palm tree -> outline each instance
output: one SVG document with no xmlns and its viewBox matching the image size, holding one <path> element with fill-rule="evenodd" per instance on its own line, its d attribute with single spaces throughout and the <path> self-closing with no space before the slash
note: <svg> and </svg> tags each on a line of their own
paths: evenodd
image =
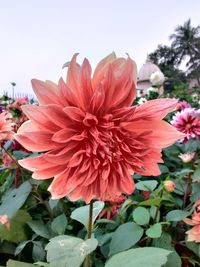
<svg viewBox="0 0 200 267">
<path fill-rule="evenodd" d="M 172 41 L 171 47 L 175 49 L 178 60 L 178 64 L 179 64 L 185 59 L 187 59 L 186 66 L 195 70 L 198 66 L 197 59 L 199 59 L 200 57 L 200 24 L 196 27 L 192 27 L 191 22 L 190 18 L 188 21 L 187 21 L 182 25 L 178 25 L 175 29 L 175 33 L 169 36 Z M 200 79 L 199 74 L 197 78 L 199 84 L 200 86 Z"/>
<path fill-rule="evenodd" d="M 200 53 L 199 49 L 198 48 L 198 44 L 197 40 L 199 39 L 200 35 L 200 25 L 196 27 L 192 27 L 191 22 L 190 18 L 189 20 L 185 22 L 183 26 L 182 25 L 178 25 L 175 29 L 175 33 L 169 36 L 172 41 L 172 43 L 171 45 L 175 50 L 176 51 L 178 56 L 179 56 L 179 63 L 188 56 L 189 56 L 189 58 L 193 57 L 195 53 Z"/>
</svg>

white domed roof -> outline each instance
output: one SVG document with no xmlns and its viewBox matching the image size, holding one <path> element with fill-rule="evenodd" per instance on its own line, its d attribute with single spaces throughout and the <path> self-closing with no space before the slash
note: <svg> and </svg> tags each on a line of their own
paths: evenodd
<svg viewBox="0 0 200 267">
<path fill-rule="evenodd" d="M 148 57 L 146 61 L 147 62 L 145 62 L 139 71 L 138 76 L 138 78 L 137 78 L 139 82 L 144 81 L 149 81 L 151 74 L 157 71 L 158 71 L 162 72 L 161 71 L 158 66 L 156 66 Z"/>
</svg>

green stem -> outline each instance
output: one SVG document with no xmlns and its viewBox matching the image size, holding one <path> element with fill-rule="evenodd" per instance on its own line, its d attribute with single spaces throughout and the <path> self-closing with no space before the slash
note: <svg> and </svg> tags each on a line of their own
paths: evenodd
<svg viewBox="0 0 200 267">
<path fill-rule="evenodd" d="M 190 193 L 190 187 L 192 179 L 192 173 L 190 172 L 187 178 L 185 189 L 183 201 L 183 204 L 182 209 L 185 209 L 189 193 Z"/>
<path fill-rule="evenodd" d="M 154 219 L 154 223 L 157 223 L 157 219 L 161 205 L 160 203 L 157 207 Z M 162 199 L 163 193 L 163 188 L 160 193 L 160 198 Z M 161 200 L 161 201 L 162 201 L 162 200 Z"/>
<path fill-rule="evenodd" d="M 40 202 L 46 209 L 49 215 L 50 220 L 52 221 L 53 219 L 53 213 L 49 205 L 49 204 L 45 199 L 44 201 L 40 193 L 38 192 L 37 187 L 33 187 L 33 191 L 37 196 L 37 198 Z"/>
<path fill-rule="evenodd" d="M 90 239 L 92 234 L 92 227 L 93 211 L 93 200 L 91 200 L 89 208 L 89 218 L 87 230 L 87 239 Z M 90 257 L 88 254 L 85 259 L 84 266 L 85 267 L 89 267 L 90 265 Z"/>
</svg>

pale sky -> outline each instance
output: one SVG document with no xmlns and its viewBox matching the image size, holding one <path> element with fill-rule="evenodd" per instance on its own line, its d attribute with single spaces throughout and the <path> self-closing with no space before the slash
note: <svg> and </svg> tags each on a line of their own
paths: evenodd
<svg viewBox="0 0 200 267">
<path fill-rule="evenodd" d="M 0 96 L 5 91 L 11 92 L 11 87 L 10 82 L 16 82 L 16 92 L 32 92 L 30 81 L 33 77 L 43 80 L 50 80 L 57 82 L 59 77 L 62 73 L 62 65 L 70 59 L 74 53 L 79 52 L 80 54 L 78 58 L 80 63 L 85 56 L 89 59 L 93 67 L 104 57 L 114 50 L 120 56 L 124 56 L 126 52 L 135 60 L 139 69 L 145 61 L 147 54 L 155 50 L 158 44 L 169 44 L 168 36 L 173 32 L 176 26 L 184 23 L 187 19 L 191 18 L 193 27 L 200 24 L 200 0 L 97 0 L 0 0 Z"/>
</svg>

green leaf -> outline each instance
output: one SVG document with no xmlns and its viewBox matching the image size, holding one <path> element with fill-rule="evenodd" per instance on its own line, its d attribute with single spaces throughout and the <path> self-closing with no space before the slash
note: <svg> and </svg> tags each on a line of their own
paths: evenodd
<svg viewBox="0 0 200 267">
<path fill-rule="evenodd" d="M 163 267 L 180 267 L 182 266 L 182 262 L 180 257 L 172 246 L 172 240 L 171 236 L 167 233 L 166 232 L 162 232 L 161 238 L 153 239 L 152 246 L 169 250 L 173 251 L 172 252 L 168 257 L 168 260 L 165 266 Z"/>
<path fill-rule="evenodd" d="M 149 223 L 150 217 L 149 211 L 146 208 L 142 207 L 137 207 L 133 212 L 133 218 L 136 223 L 140 225 L 145 225 Z"/>
<path fill-rule="evenodd" d="M 137 243 L 141 238 L 143 234 L 143 229 L 139 226 L 136 224 L 132 222 L 127 222 L 127 223 L 120 225 L 117 229 L 113 234 L 112 239 L 110 245 L 110 250 L 109 255 L 112 255 L 117 253 L 128 249 Z"/>
<path fill-rule="evenodd" d="M 159 238 L 161 236 L 162 232 L 162 225 L 159 223 L 157 223 L 153 225 L 148 229 L 146 231 L 146 235 L 151 238 Z"/>
<path fill-rule="evenodd" d="M 154 199 L 149 199 L 145 201 L 140 202 L 139 205 L 140 206 L 159 206 L 162 200 L 161 198 L 156 198 Z"/>
<path fill-rule="evenodd" d="M 11 260 L 10 259 L 7 263 L 6 267 L 38 267 L 36 265 L 28 263 L 22 262 Z"/>
<path fill-rule="evenodd" d="M 195 181 L 200 181 L 200 165 L 195 171 L 193 175 L 193 176 L 192 180 Z"/>
<path fill-rule="evenodd" d="M 180 221 L 184 219 L 191 214 L 189 213 L 191 212 L 180 210 L 172 210 L 174 211 L 169 211 L 171 212 L 167 213 L 166 220 L 169 221 Z"/>
<path fill-rule="evenodd" d="M 74 237 L 70 236 L 62 235 L 51 239 L 49 244 L 46 246 L 47 254 L 47 261 L 50 262 L 50 266 L 53 267 L 79 267 L 83 262 L 86 256 L 96 249 L 98 243 L 96 239 L 92 238 L 85 241 L 79 238 Z"/>
<path fill-rule="evenodd" d="M 199 257 L 200 257 L 200 244 L 199 244 L 192 242 L 186 242 L 186 246 L 192 251 Z"/>
<path fill-rule="evenodd" d="M 45 224 L 41 221 L 31 221 L 27 223 L 32 230 L 34 232 L 38 235 L 48 239 L 50 238 L 50 234 L 46 225 L 43 225 Z"/>
<path fill-rule="evenodd" d="M 71 218 L 79 222 L 84 225 L 87 230 L 89 218 L 89 205 L 87 205 L 82 207 L 81 207 L 74 210 L 71 214 Z M 97 201 L 93 203 L 93 216 L 92 223 L 93 225 L 97 217 L 104 207 L 105 203 L 101 201 Z"/>
<path fill-rule="evenodd" d="M 158 248 L 148 247 L 144 247 L 146 248 L 141 248 L 131 249 L 127 251 L 119 253 L 113 256 L 105 265 L 105 267 L 155 267 L 160 267 L 164 265 L 167 261 L 167 256 L 172 252 L 170 251 Z"/>
<path fill-rule="evenodd" d="M 39 262 L 34 263 L 35 267 L 39 266 L 42 267 L 50 267 L 50 265 L 48 263 L 39 261 Z"/>
<path fill-rule="evenodd" d="M 173 252 L 168 256 L 168 259 L 166 265 L 163 267 L 182 267 L 182 262 L 180 257 L 177 252 L 173 249 L 172 248 Z"/>
<path fill-rule="evenodd" d="M 42 267 L 50 267 L 50 265 L 48 263 L 39 261 L 39 262 L 34 263 L 35 267 L 39 266 Z"/>
<path fill-rule="evenodd" d="M 145 191 L 153 191 L 156 187 L 158 184 L 159 183 L 155 180 L 149 180 L 145 181 L 141 181 L 137 183 L 136 182 L 136 187 L 138 190 Z"/>
<path fill-rule="evenodd" d="M 21 254 L 21 252 L 30 241 L 31 243 L 31 240 L 27 240 L 29 241 L 24 241 L 22 242 L 16 247 L 15 252 L 15 256 L 19 254 L 20 252 Z"/>
<path fill-rule="evenodd" d="M 45 260 L 46 253 L 44 249 L 41 241 L 33 241 L 33 244 L 32 257 L 34 261 L 41 261 Z"/>
<path fill-rule="evenodd" d="M 159 164 L 159 168 L 162 174 L 168 173 L 169 171 L 169 170 L 167 166 L 163 164 Z"/>
<path fill-rule="evenodd" d="M 0 214 L 5 214 L 10 218 L 20 209 L 26 200 L 32 189 L 32 188 L 31 184 L 27 181 L 23 183 L 19 188 L 10 190 L 10 191 L 5 194 L 2 200 L 2 204 L 0 206 Z"/>
<path fill-rule="evenodd" d="M 96 223 L 101 224 L 107 223 L 116 224 L 116 222 L 112 220 L 106 219 L 98 219 L 96 222 Z"/>
<path fill-rule="evenodd" d="M 110 241 L 112 237 L 113 233 L 107 233 L 101 236 L 99 236 L 97 237 L 98 241 L 98 246 L 102 246 Z"/>
<path fill-rule="evenodd" d="M 27 240 L 26 229 L 26 223 L 29 221 L 31 221 L 31 216 L 24 210 L 19 210 L 13 217 L 10 221 L 10 228 L 8 229 L 4 227 L 6 226 L 0 226 L 0 238 L 2 238 L 4 240 L 10 241 L 16 243 L 18 243 L 22 241 Z"/>
<path fill-rule="evenodd" d="M 57 234 L 59 235 L 64 234 L 65 230 L 67 226 L 67 219 L 65 215 L 66 214 L 62 214 L 58 216 L 52 221 L 51 226 L 52 230 Z"/>
</svg>

